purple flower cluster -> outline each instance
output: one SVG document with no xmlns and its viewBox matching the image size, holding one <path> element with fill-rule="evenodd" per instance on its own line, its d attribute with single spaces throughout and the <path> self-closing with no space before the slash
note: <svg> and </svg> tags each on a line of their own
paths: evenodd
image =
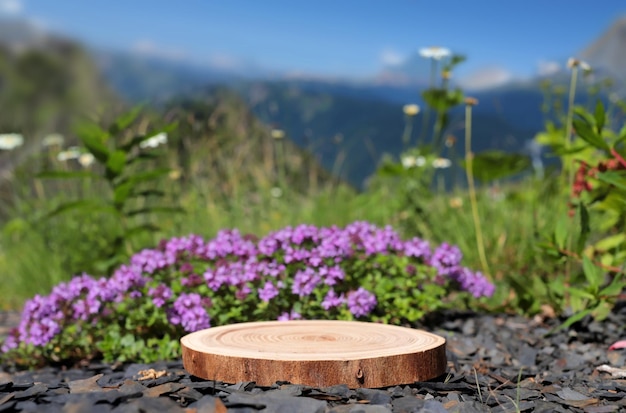
<svg viewBox="0 0 626 413">
<path fill-rule="evenodd" d="M 373 310 L 377 303 L 375 295 L 361 287 L 355 291 L 352 291 L 348 294 L 347 301 L 348 306 L 352 314 L 357 317 L 363 316 L 369 314 Z"/>
<path fill-rule="evenodd" d="M 171 239 L 161 242 L 157 248 L 143 250 L 133 256 L 127 265 L 121 265 L 110 278 L 97 279 L 84 274 L 56 286 L 48 296 L 36 296 L 25 303 L 20 326 L 3 342 L 2 351 L 6 352 L 21 345 L 45 346 L 72 324 L 94 325 L 105 317 L 115 315 L 122 302 L 151 303 L 165 315 L 169 323 L 189 332 L 210 327 L 211 297 L 216 298 L 229 294 L 241 303 L 267 303 L 266 308 L 275 308 L 279 321 L 303 318 L 290 306 L 299 301 L 321 300 L 317 304 L 327 312 L 347 308 L 355 318 L 371 315 L 378 305 L 375 294 L 361 286 L 353 268 L 359 263 L 374 263 L 377 258 L 405 257 L 408 262 L 405 273 L 413 277 L 420 265 L 434 268 L 440 280 L 448 280 L 476 297 L 493 295 L 494 287 L 483 275 L 461 266 L 462 254 L 458 248 L 445 243 L 433 250 L 428 242 L 418 238 L 404 240 L 389 226 L 381 228 L 366 222 L 355 222 L 343 228 L 300 225 L 273 232 L 258 241 L 235 230 L 222 230 L 212 239 L 207 241 L 196 235 Z"/>
<path fill-rule="evenodd" d="M 183 293 L 177 298 L 169 312 L 168 316 L 168 320 L 175 325 L 180 325 L 188 332 L 192 332 L 210 327 L 210 319 L 204 307 L 203 299 L 196 293 L 187 294 Z"/>
</svg>

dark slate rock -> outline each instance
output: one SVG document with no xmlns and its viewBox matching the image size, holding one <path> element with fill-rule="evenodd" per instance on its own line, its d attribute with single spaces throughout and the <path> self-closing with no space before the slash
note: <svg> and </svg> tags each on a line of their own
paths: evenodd
<svg viewBox="0 0 626 413">
<path fill-rule="evenodd" d="M 141 395 L 146 391 L 146 387 L 141 384 L 131 380 L 127 379 L 121 384 L 118 389 L 120 393 L 128 395 L 137 395 L 137 396 Z"/>
<path fill-rule="evenodd" d="M 32 398 L 44 393 L 48 390 L 48 386 L 42 383 L 38 383 L 27 389 L 22 391 L 16 392 L 13 397 L 16 400 L 22 400 Z"/>
<path fill-rule="evenodd" d="M 486 413 L 491 412 L 491 409 L 486 405 L 480 402 L 476 401 L 470 402 L 462 402 L 458 404 L 453 408 L 448 410 L 449 412 L 454 413 Z"/>
<path fill-rule="evenodd" d="M 15 406 L 17 402 L 16 400 L 9 400 L 0 405 L 0 412 L 11 412 L 16 411 Z"/>
<path fill-rule="evenodd" d="M 150 412 L 167 413 L 180 413 L 182 409 L 179 405 L 170 399 L 165 397 L 151 398 L 144 398 L 134 399 L 128 403 L 122 404 L 113 409 L 112 412 L 125 413 L 146 413 Z"/>
<path fill-rule="evenodd" d="M 32 412 L 37 412 L 39 407 L 37 403 L 33 401 L 29 400 L 23 400 L 21 401 L 17 401 L 15 405 L 15 411 Z"/>
<path fill-rule="evenodd" d="M 348 405 L 343 405 L 337 406 L 331 409 L 328 413 L 394 413 L 390 409 L 384 406 L 380 405 L 356 404 L 352 404 Z"/>
<path fill-rule="evenodd" d="M 199 401 L 193 403 L 188 406 L 192 412 L 194 408 L 197 413 L 222 413 L 226 412 L 226 408 L 220 398 L 204 395 Z"/>
<path fill-rule="evenodd" d="M 320 388 L 320 392 L 330 395 L 339 397 L 343 399 L 349 399 L 354 393 L 347 385 L 343 384 L 342 385 L 338 385 L 327 387 Z"/>
<path fill-rule="evenodd" d="M 86 379 L 74 380 L 69 382 L 68 386 L 70 390 L 70 393 L 87 393 L 91 392 L 102 391 L 102 388 L 96 383 L 104 374 L 99 374 L 92 377 Z"/>
<path fill-rule="evenodd" d="M 90 401 L 83 397 L 83 400 L 70 402 L 64 405 L 62 409 L 62 413 L 82 413 L 86 412 L 93 413 L 110 413 L 112 410 L 112 406 L 105 404 L 94 404 Z"/>
<path fill-rule="evenodd" d="M 188 387 L 184 387 L 176 392 L 176 396 L 182 400 L 181 404 L 187 405 L 188 404 L 199 400 L 205 397 L 202 393 L 192 388 Z"/>
<path fill-rule="evenodd" d="M 392 400 L 392 408 L 394 413 L 416 413 L 425 406 L 425 401 L 416 397 L 409 396 L 405 396 Z"/>
<path fill-rule="evenodd" d="M 99 379 L 97 380 L 97 384 L 102 387 L 117 387 L 121 385 L 126 379 L 124 376 L 124 372 L 112 372 L 114 373 L 105 374 Z"/>
<path fill-rule="evenodd" d="M 386 391 L 375 389 L 360 388 L 356 391 L 356 395 L 358 399 L 363 400 L 367 400 L 370 404 L 375 405 L 390 405 L 391 401 L 391 395 Z"/>
<path fill-rule="evenodd" d="M 264 406 L 264 412 L 290 412 L 313 413 L 323 413 L 326 409 L 327 403 L 324 401 L 301 397 L 273 397 L 267 394 L 250 395 L 243 393 L 233 393 L 227 397 L 227 402 L 226 406 L 233 405 L 244 407 L 253 407 L 257 408 Z"/>
</svg>

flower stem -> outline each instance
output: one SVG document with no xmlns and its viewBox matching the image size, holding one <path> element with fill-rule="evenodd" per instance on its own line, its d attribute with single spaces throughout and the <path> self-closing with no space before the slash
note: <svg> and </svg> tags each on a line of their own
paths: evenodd
<svg viewBox="0 0 626 413">
<path fill-rule="evenodd" d="M 572 73 L 568 101 L 568 108 L 566 124 L 565 146 L 566 152 L 571 148 L 572 142 L 571 136 L 572 132 L 573 117 L 575 96 L 578 71 L 578 66 L 574 65 L 572 68 Z M 567 165 L 563 165 L 563 173 L 567 180 L 566 183 L 566 188 L 571 189 L 573 186 L 575 174 L 575 169 L 573 163 L 568 159 Z M 571 260 L 566 260 L 565 277 L 568 283 L 571 278 L 572 264 Z M 569 232 L 567 240 L 567 249 L 572 250 L 573 234 Z M 568 158 L 572 156 L 567 154 Z"/>
<path fill-rule="evenodd" d="M 476 193 L 473 174 L 473 154 L 471 150 L 471 128 L 472 124 L 471 120 L 473 103 L 466 102 L 465 130 L 465 148 L 466 170 L 470 200 L 472 211 L 473 221 L 475 229 L 477 247 L 483 271 L 487 277 L 489 277 L 490 271 L 486 257 L 482 231 L 478 211 Z"/>
</svg>

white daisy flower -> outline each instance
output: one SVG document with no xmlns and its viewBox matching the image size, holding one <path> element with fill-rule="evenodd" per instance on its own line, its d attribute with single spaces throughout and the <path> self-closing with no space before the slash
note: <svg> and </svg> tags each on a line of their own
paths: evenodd
<svg viewBox="0 0 626 413">
<path fill-rule="evenodd" d="M 433 46 L 431 47 L 423 48 L 418 51 L 420 55 L 425 58 L 430 58 L 436 60 L 440 60 L 445 57 L 451 56 L 451 51 L 446 48 Z"/>
<path fill-rule="evenodd" d="M 53 133 L 55 134 L 50 134 L 43 138 L 42 143 L 43 147 L 57 146 L 61 146 L 64 142 L 64 138 L 61 134 Z"/>
<path fill-rule="evenodd" d="M 66 150 L 58 153 L 57 158 L 58 161 L 62 162 L 73 159 L 79 159 L 82 153 L 80 148 L 76 146 L 71 146 L 73 147 L 70 147 Z"/>
<path fill-rule="evenodd" d="M 166 144 L 167 142 L 167 134 L 163 132 L 161 132 L 141 142 L 139 146 L 143 149 L 148 148 L 155 148 L 162 144 Z"/>
<path fill-rule="evenodd" d="M 409 116 L 413 116 L 417 115 L 420 111 L 420 107 L 416 104 L 408 104 L 403 106 L 403 111 L 405 115 Z"/>
<path fill-rule="evenodd" d="M 0 150 L 12 150 L 18 147 L 23 145 L 24 141 L 22 134 L 11 133 L 9 134 L 0 134 Z"/>
<path fill-rule="evenodd" d="M 451 162 L 449 159 L 443 158 L 438 158 L 434 160 L 433 159 L 432 165 L 434 168 L 441 169 L 449 168 L 451 166 Z"/>
<path fill-rule="evenodd" d="M 272 138 L 277 139 L 282 139 L 285 137 L 285 133 L 283 130 L 277 129 L 273 129 L 271 132 L 271 134 Z"/>
<path fill-rule="evenodd" d="M 82 167 L 83 166 L 85 168 L 89 167 L 95 160 L 94 156 L 90 153 L 83 153 L 78 157 L 78 161 Z"/>
</svg>

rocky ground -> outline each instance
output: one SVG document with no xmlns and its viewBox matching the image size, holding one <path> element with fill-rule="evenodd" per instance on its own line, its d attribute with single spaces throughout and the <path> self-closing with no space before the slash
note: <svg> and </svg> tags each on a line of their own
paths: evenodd
<svg viewBox="0 0 626 413">
<path fill-rule="evenodd" d="M 434 317 L 419 326 L 447 338 L 448 372 L 443 376 L 427 382 L 412 383 L 381 389 L 350 389 L 342 385 L 325 388 L 315 388 L 279 382 L 270 387 L 260 387 L 251 382 L 225 383 L 203 380 L 189 375 L 179 360 L 150 364 L 123 364 L 115 365 L 92 363 L 73 369 L 50 367 L 35 371 L 13 371 L 7 368 L 0 369 L 0 411 L 81 412 L 285 412 L 387 413 L 392 412 L 611 412 L 626 411 L 626 351 L 609 349 L 610 345 L 625 336 L 626 308 L 619 308 L 605 320 L 597 323 L 587 318 L 570 329 L 546 336 L 559 320 L 502 315 L 484 315 L 449 312 Z M 0 322 L 5 325 L 16 320 L 15 315 L 3 315 Z"/>
</svg>

